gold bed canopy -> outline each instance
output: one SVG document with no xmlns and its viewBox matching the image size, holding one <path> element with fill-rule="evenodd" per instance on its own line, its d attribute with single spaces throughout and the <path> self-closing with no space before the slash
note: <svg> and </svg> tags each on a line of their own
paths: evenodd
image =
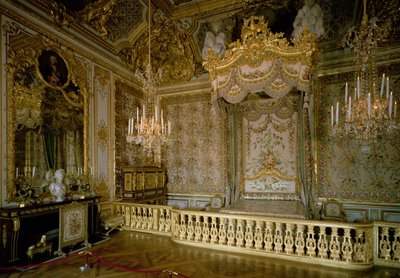
<svg viewBox="0 0 400 278">
<path fill-rule="evenodd" d="M 310 84 L 310 74 L 316 52 L 316 36 L 305 28 L 299 36 L 291 44 L 287 39 L 283 37 L 283 33 L 272 33 L 267 26 L 263 16 L 252 16 L 245 20 L 241 32 L 241 43 L 239 40 L 230 44 L 223 57 L 218 56 L 212 49 L 209 49 L 208 54 L 203 63 L 204 67 L 210 74 L 210 79 L 212 88 L 211 95 L 212 102 L 215 102 L 220 96 L 230 103 L 239 103 L 250 93 L 260 92 L 263 91 L 271 97 L 276 98 L 283 97 L 293 88 L 308 92 Z"/>
</svg>

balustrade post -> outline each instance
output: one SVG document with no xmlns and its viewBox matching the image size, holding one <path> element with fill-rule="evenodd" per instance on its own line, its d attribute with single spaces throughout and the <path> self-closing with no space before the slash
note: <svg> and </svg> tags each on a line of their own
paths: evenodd
<svg viewBox="0 0 400 278">
<path fill-rule="evenodd" d="M 228 246 L 234 246 L 235 244 L 236 233 L 235 224 L 235 220 L 233 218 L 229 218 L 228 230 L 227 234 L 228 242 L 227 241 Z"/>
<path fill-rule="evenodd" d="M 204 243 L 210 242 L 210 232 L 209 221 L 209 217 L 203 216 L 203 220 L 202 237 L 202 242 L 206 242 Z"/>
<path fill-rule="evenodd" d="M 141 228 L 142 226 L 143 219 L 142 214 L 142 208 L 140 207 L 136 207 L 137 215 L 137 219 L 136 228 Z"/>
<path fill-rule="evenodd" d="M 187 235 L 187 239 L 191 241 L 195 240 L 194 239 L 195 233 L 195 231 L 194 216 L 189 214 L 188 216 L 188 220 Z"/>
<path fill-rule="evenodd" d="M 211 243 L 218 243 L 218 232 L 217 223 L 217 219 L 214 215 L 213 217 L 212 215 L 211 220 L 212 218 L 211 227 L 210 235 L 211 239 Z"/>
<path fill-rule="evenodd" d="M 243 220 L 239 219 L 237 220 L 236 233 L 236 246 L 241 247 L 245 246 L 244 245 L 244 237 L 243 224 Z"/>
<path fill-rule="evenodd" d="M 251 220 L 246 220 L 245 223 L 246 223 L 245 232 L 245 247 L 248 248 L 254 248 L 254 244 L 253 240 L 254 240 L 253 228 L 253 224 Z"/>
<path fill-rule="evenodd" d="M 306 253 L 311 257 L 315 257 L 316 255 L 316 241 L 314 237 L 315 233 L 314 232 L 314 226 L 312 225 L 307 225 L 308 229 L 307 235 L 306 246 Z"/>
<path fill-rule="evenodd" d="M 202 232 L 201 221 L 201 217 L 200 215 L 196 215 L 195 232 L 195 240 L 197 241 L 201 241 L 202 237 Z"/>
<path fill-rule="evenodd" d="M 341 246 L 339 240 L 338 232 L 338 228 L 337 227 L 333 227 L 332 230 L 331 241 L 330 239 L 329 247 L 330 255 L 331 259 L 336 260 L 340 260 L 340 254 Z"/>
<path fill-rule="evenodd" d="M 156 231 L 159 230 L 159 209 L 155 208 L 153 210 L 152 217 L 153 215 L 152 221 L 153 219 L 152 228 L 152 229 Z"/>
<path fill-rule="evenodd" d="M 345 228 L 344 231 L 345 231 L 343 240 L 342 249 L 343 259 L 347 260 L 345 261 L 347 262 L 352 261 L 353 246 L 352 243 L 351 237 L 350 228 Z"/>
<path fill-rule="evenodd" d="M 386 260 L 390 260 L 391 258 L 391 254 L 390 256 L 391 250 L 391 248 L 389 238 L 389 227 L 384 226 L 383 228 L 382 226 L 382 230 L 379 243 L 380 258 L 384 258 Z"/>
<path fill-rule="evenodd" d="M 165 210 L 161 208 L 159 211 L 159 231 L 164 231 L 165 229 Z"/>
<path fill-rule="evenodd" d="M 180 233 L 179 238 L 183 240 L 185 240 L 187 235 L 186 218 L 186 214 L 180 214 L 179 229 Z"/>
<path fill-rule="evenodd" d="M 400 229 L 398 226 L 396 229 L 395 227 L 394 239 L 392 244 L 393 256 L 393 260 L 396 261 L 400 261 Z"/>
<path fill-rule="evenodd" d="M 305 253 L 305 245 L 304 234 L 304 230 L 305 226 L 301 224 L 297 224 L 296 237 L 295 241 L 296 253 L 301 256 L 303 256 Z"/>
<path fill-rule="evenodd" d="M 266 221 L 265 236 L 264 234 L 265 250 L 268 251 L 272 251 L 273 249 L 273 244 L 274 240 L 273 233 L 273 223 L 268 221 L 267 223 Z"/>
<path fill-rule="evenodd" d="M 294 247 L 293 230 L 293 225 L 289 223 L 286 223 L 286 227 L 284 241 L 284 249 L 287 254 L 293 254 L 294 252 Z"/>
<path fill-rule="evenodd" d="M 219 229 L 218 234 L 219 240 L 219 244 L 223 245 L 227 243 L 227 235 L 225 222 L 226 224 L 227 220 L 226 218 L 220 218 Z"/>
<path fill-rule="evenodd" d="M 125 225 L 128 227 L 132 227 L 132 224 L 134 220 L 132 216 L 132 214 L 133 212 L 131 207 L 129 206 L 125 206 Z"/>
<path fill-rule="evenodd" d="M 147 209 L 148 208 L 144 207 L 140 209 L 142 209 L 142 223 L 141 227 L 142 229 L 146 229 L 148 228 L 147 224 L 148 226 L 148 220 Z"/>
<path fill-rule="evenodd" d="M 363 262 L 367 262 L 365 246 L 364 230 L 363 229 L 359 229 L 357 230 L 356 231 L 356 239 L 354 245 L 354 261 Z"/>
<path fill-rule="evenodd" d="M 262 224 L 263 222 L 259 220 L 256 221 L 255 236 L 254 235 L 255 248 L 258 250 L 262 250 L 263 246 L 263 228 Z"/>
<path fill-rule="evenodd" d="M 275 231 L 274 242 L 275 252 L 283 252 L 283 238 L 282 223 L 276 223 L 275 226 Z"/>
<path fill-rule="evenodd" d="M 165 232 L 171 232 L 172 227 L 171 218 L 171 210 L 169 209 L 166 210 L 165 219 Z"/>
<path fill-rule="evenodd" d="M 328 257 L 328 244 L 326 232 L 326 227 L 320 227 L 318 245 L 317 243 L 318 251 L 318 257 L 320 258 L 327 259 Z"/>
<path fill-rule="evenodd" d="M 172 213 L 171 229 L 171 231 L 172 237 L 178 239 L 179 237 L 179 212 L 175 211 L 174 211 L 170 213 Z M 167 213 L 170 210 L 166 210 Z"/>
</svg>

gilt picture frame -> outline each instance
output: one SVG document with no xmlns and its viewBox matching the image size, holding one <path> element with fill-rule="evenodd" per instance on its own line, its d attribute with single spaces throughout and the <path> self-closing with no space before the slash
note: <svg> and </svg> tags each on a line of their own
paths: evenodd
<svg viewBox="0 0 400 278">
<path fill-rule="evenodd" d="M 67 63 L 63 57 L 57 52 L 51 49 L 45 49 L 39 53 L 38 58 L 37 66 L 38 74 L 41 80 L 48 86 L 54 89 L 63 89 L 69 85 L 70 77 L 69 71 Z"/>
</svg>

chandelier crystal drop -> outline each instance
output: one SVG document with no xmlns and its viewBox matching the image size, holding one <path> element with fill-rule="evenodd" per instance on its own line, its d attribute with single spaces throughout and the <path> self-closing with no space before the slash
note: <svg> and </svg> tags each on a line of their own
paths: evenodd
<svg viewBox="0 0 400 278">
<path fill-rule="evenodd" d="M 129 119 L 128 126 L 128 133 L 126 139 L 128 143 L 134 143 L 142 146 L 147 157 L 150 158 L 155 157 L 158 148 L 166 143 L 171 132 L 171 126 L 169 121 L 164 121 L 163 110 L 159 111 L 156 101 L 157 86 L 162 80 L 162 70 L 160 67 L 155 75 L 153 73 L 151 63 L 151 23 L 150 2 L 149 0 L 148 35 L 149 35 L 148 40 L 149 47 L 148 54 L 148 63 L 144 73 L 137 69 L 134 76 L 143 83 L 142 87 L 144 95 L 144 104 L 142 110 L 142 115 L 140 115 L 140 110 L 137 106 L 136 113 L 136 121 L 134 117 Z"/>
<path fill-rule="evenodd" d="M 354 52 L 356 69 L 355 76 L 354 89 L 349 88 L 349 84 L 346 82 L 344 96 L 344 103 L 337 102 L 331 106 L 331 134 L 336 137 L 346 137 L 367 140 L 375 140 L 376 138 L 385 134 L 389 134 L 400 129 L 399 119 L 397 113 L 397 104 L 396 96 L 390 89 L 390 78 L 383 73 L 382 77 L 377 77 L 377 69 L 375 63 L 375 58 L 377 46 L 377 41 L 382 32 L 378 27 L 376 18 L 369 20 L 366 11 L 366 0 L 364 0 L 364 12 L 360 30 L 356 31 L 354 27 L 348 32 L 343 41 L 343 46 L 352 48 Z M 376 83 L 379 78 L 380 84 Z"/>
</svg>

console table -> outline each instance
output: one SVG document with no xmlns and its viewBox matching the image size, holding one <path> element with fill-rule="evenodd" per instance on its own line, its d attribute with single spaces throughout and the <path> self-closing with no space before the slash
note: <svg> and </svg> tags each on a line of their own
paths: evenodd
<svg viewBox="0 0 400 278">
<path fill-rule="evenodd" d="M 13 206 L 0 208 L 0 265 L 28 263 L 29 259 L 26 253 L 29 247 L 39 241 L 44 234 L 53 243 L 53 250 L 57 250 L 58 244 L 59 218 L 60 209 L 74 202 L 85 204 L 88 206 L 88 221 L 87 225 L 89 242 L 94 238 L 97 232 L 98 216 L 98 203 L 101 196 L 93 196 L 80 199 L 73 199 L 60 202 L 51 202 L 39 204 L 33 204 L 25 207 Z"/>
</svg>

